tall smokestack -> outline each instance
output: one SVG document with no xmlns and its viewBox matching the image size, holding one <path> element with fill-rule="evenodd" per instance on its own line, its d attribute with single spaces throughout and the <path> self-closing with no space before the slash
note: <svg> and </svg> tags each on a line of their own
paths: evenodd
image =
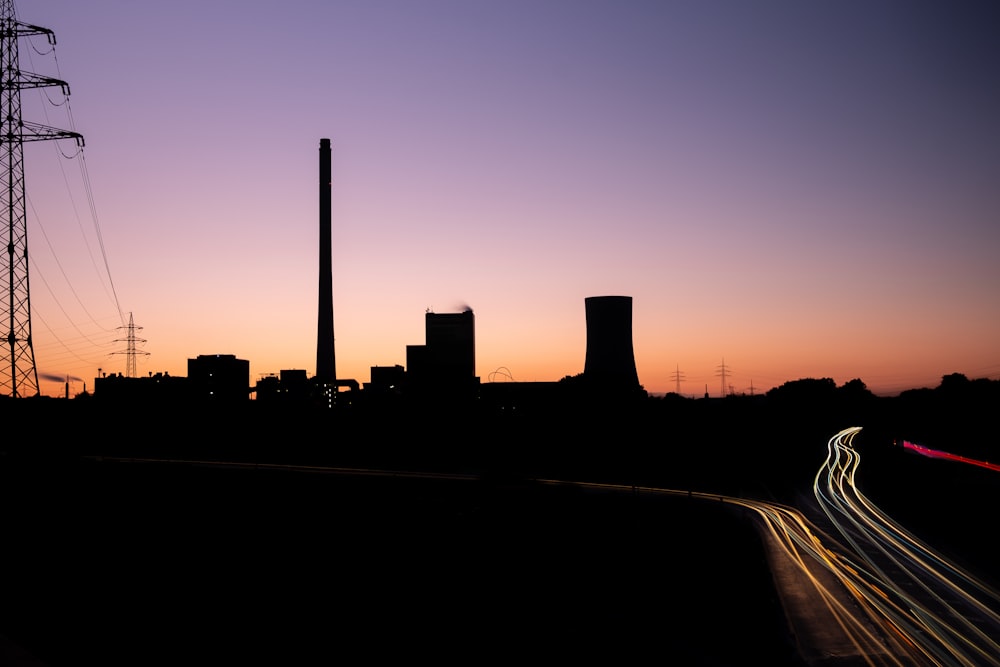
<svg viewBox="0 0 1000 667">
<path fill-rule="evenodd" d="M 316 371 L 316 379 L 321 384 L 334 385 L 336 377 L 333 314 L 332 279 L 332 270 L 331 193 L 332 187 L 330 138 L 323 138 L 320 143 L 319 182 L 319 287 Z"/>
</svg>

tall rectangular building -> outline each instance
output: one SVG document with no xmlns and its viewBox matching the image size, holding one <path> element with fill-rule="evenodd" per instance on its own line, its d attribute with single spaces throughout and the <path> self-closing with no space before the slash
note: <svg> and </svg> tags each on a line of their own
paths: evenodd
<svg viewBox="0 0 1000 667">
<path fill-rule="evenodd" d="M 413 345 L 407 346 L 406 386 L 408 392 L 430 396 L 471 397 L 479 383 L 475 373 L 475 327 L 473 311 L 467 310 L 460 313 L 442 314 L 427 312 L 425 318 L 425 344 L 421 346 Z"/>
<path fill-rule="evenodd" d="M 428 350 L 428 361 L 434 372 L 439 377 L 469 382 L 475 378 L 475 330 L 473 310 L 467 310 L 460 313 L 450 313 L 442 314 L 427 312 L 425 318 L 425 343 Z"/>
</svg>

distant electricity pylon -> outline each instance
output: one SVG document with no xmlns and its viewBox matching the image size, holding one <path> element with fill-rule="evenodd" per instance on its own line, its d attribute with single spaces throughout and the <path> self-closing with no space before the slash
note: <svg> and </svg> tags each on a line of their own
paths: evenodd
<svg viewBox="0 0 1000 667">
<path fill-rule="evenodd" d="M 6 342 L 0 346 L 0 392 L 13 397 L 35 396 L 40 393 L 31 333 L 27 235 L 23 154 L 23 142 L 72 138 L 82 149 L 83 135 L 21 120 L 21 90 L 59 86 L 66 97 L 70 94 L 67 82 L 20 70 L 18 42 L 21 37 L 44 35 L 51 46 L 55 47 L 55 37 L 52 30 L 22 23 L 17 20 L 13 0 L 0 0 L 0 204 L 3 232 L 1 241 L 6 248 L 0 268 L 0 298 L 5 299 L 1 314 L 6 328 Z"/>
<path fill-rule="evenodd" d="M 719 369 L 717 375 L 721 376 L 721 395 L 724 397 L 726 394 L 727 382 L 727 378 L 732 370 L 727 367 L 723 357 L 721 365 L 717 368 Z"/>
<path fill-rule="evenodd" d="M 681 395 L 681 380 L 685 379 L 684 374 L 679 371 L 679 364 L 677 364 L 675 372 L 671 375 L 675 382 L 675 390 L 676 394 Z"/>
<path fill-rule="evenodd" d="M 137 377 L 136 358 L 137 354 L 149 355 L 149 352 L 136 349 L 136 342 L 143 343 L 148 342 L 144 339 L 135 338 L 135 331 L 143 328 L 134 326 L 132 313 L 130 311 L 129 318 L 129 323 L 127 328 L 126 349 L 124 353 L 126 356 L 126 370 L 125 377 L 133 378 Z M 111 354 L 122 354 L 122 352 L 115 352 Z M 122 339 L 117 339 L 116 342 L 122 342 Z"/>
</svg>

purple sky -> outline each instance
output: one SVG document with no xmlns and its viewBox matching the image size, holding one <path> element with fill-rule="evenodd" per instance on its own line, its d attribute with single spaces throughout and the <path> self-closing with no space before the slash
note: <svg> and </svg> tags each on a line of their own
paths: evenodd
<svg viewBox="0 0 1000 667">
<path fill-rule="evenodd" d="M 185 375 L 188 357 L 232 353 L 251 362 L 251 380 L 292 367 L 315 373 L 318 234 L 318 147 L 325 136 L 333 143 L 334 308 L 338 376 L 367 382 L 371 365 L 405 364 L 405 345 L 424 343 L 424 311 L 451 312 L 468 303 L 476 312 L 477 374 L 486 382 L 501 368 L 517 381 L 553 380 L 582 371 L 586 344 L 584 298 L 608 294 L 633 296 L 634 345 L 640 382 L 650 391 L 719 395 L 725 382 L 735 392 L 761 391 L 801 377 L 861 378 L 877 394 L 937 384 L 945 373 L 1000 378 L 1000 8 L 996 3 L 727 1 L 386 1 L 329 2 L 38 0 L 17 5 L 20 20 L 56 31 L 55 55 L 21 41 L 21 68 L 65 79 L 72 89 L 68 108 L 57 91 L 24 93 L 24 119 L 77 130 L 87 140 L 82 159 L 61 142 L 34 143 L 25 148 L 35 358 L 40 374 L 74 377 L 77 392 L 99 372 L 124 372 L 129 312 L 139 329 L 137 372 Z M 42 393 L 62 394 L 62 382 L 42 382 Z"/>
</svg>

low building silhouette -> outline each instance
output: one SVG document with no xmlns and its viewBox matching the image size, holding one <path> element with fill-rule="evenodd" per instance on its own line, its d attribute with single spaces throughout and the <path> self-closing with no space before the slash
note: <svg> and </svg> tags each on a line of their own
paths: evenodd
<svg viewBox="0 0 1000 667">
<path fill-rule="evenodd" d="M 406 374 L 403 366 L 398 364 L 391 366 L 371 366 L 370 371 L 371 382 L 364 384 L 364 390 L 374 395 L 392 395 L 401 393 L 403 387 L 405 383 Z"/>
<path fill-rule="evenodd" d="M 256 400 L 266 402 L 301 403 L 307 401 L 313 393 L 313 385 L 309 382 L 306 370 L 296 369 L 284 369 L 278 375 L 271 374 L 259 379 L 254 390 Z"/>
<path fill-rule="evenodd" d="M 249 361 L 240 359 L 231 354 L 216 354 L 212 355 L 200 355 L 196 358 L 188 360 L 188 382 L 192 398 L 196 401 L 226 403 L 248 401 L 250 397 L 250 382 Z"/>
<path fill-rule="evenodd" d="M 186 377 L 172 376 L 167 373 L 150 373 L 146 377 L 127 377 L 121 374 L 104 374 L 94 379 L 94 399 L 104 402 L 139 403 L 150 405 L 181 402 L 187 398 L 190 389 Z"/>
</svg>

